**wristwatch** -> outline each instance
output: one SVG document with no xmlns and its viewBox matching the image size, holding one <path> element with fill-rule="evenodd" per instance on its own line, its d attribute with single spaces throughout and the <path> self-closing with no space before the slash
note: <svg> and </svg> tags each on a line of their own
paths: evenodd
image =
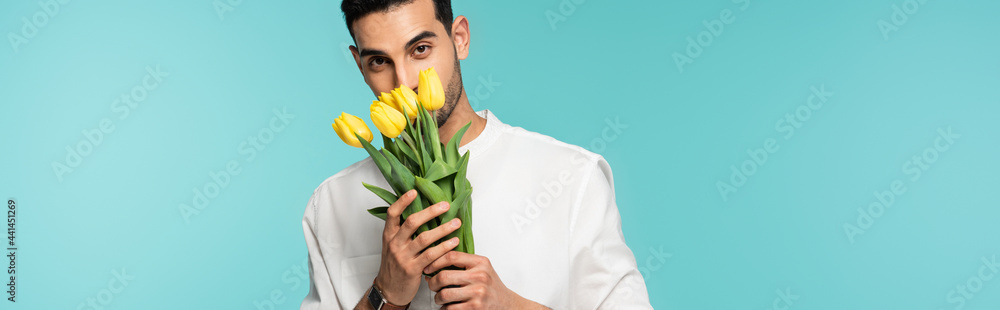
<svg viewBox="0 0 1000 310">
<path fill-rule="evenodd" d="M 378 310 L 405 310 L 409 308 L 409 303 L 405 305 L 401 306 L 394 305 L 385 300 L 382 293 L 375 284 L 374 280 L 367 298 L 373 309 Z"/>
</svg>

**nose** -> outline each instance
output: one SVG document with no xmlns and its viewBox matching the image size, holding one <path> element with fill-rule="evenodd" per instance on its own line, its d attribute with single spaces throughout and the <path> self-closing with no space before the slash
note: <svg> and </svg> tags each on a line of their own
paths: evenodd
<svg viewBox="0 0 1000 310">
<path fill-rule="evenodd" d="M 408 87 L 413 90 L 416 91 L 418 84 L 419 77 L 418 72 L 413 66 L 407 63 L 396 65 L 396 79 L 394 87 L 401 86 Z"/>
</svg>

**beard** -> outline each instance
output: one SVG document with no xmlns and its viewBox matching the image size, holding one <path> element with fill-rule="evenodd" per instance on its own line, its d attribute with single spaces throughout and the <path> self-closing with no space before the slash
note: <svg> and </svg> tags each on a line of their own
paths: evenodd
<svg viewBox="0 0 1000 310">
<path fill-rule="evenodd" d="M 444 125 L 457 105 L 463 91 L 463 88 L 460 64 L 456 54 L 453 73 L 445 91 L 446 100 L 443 106 L 436 111 L 436 120 L 439 128 Z"/>
</svg>

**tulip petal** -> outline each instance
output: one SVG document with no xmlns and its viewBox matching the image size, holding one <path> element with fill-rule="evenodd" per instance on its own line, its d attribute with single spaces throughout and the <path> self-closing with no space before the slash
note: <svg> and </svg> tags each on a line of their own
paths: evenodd
<svg viewBox="0 0 1000 310">
<path fill-rule="evenodd" d="M 439 109 L 443 106 L 445 100 L 445 96 L 441 82 L 435 69 L 432 67 L 421 72 L 419 79 L 419 87 L 421 105 L 427 110 L 432 111 Z"/>
<path fill-rule="evenodd" d="M 383 135 L 387 137 L 394 138 L 398 136 L 400 132 L 396 127 L 385 115 L 384 109 L 376 108 L 383 111 L 372 111 L 371 116 L 372 121 L 378 129 Z"/>
<path fill-rule="evenodd" d="M 353 132 L 351 130 L 349 126 L 345 121 L 343 117 L 336 119 L 333 125 L 335 130 L 343 141 L 347 144 L 356 147 L 361 147 L 361 146 Z"/>
<path fill-rule="evenodd" d="M 407 122 L 405 116 L 397 110 L 386 104 L 379 101 L 374 101 L 370 108 L 372 120 L 383 134 L 384 136 L 392 138 L 398 137 L 401 132 L 406 128 Z"/>
<path fill-rule="evenodd" d="M 388 106 L 383 104 L 384 113 L 388 120 L 395 126 L 397 130 L 401 132 L 406 128 L 407 124 L 407 120 L 405 116 L 400 112 Z"/>
<path fill-rule="evenodd" d="M 429 82 L 428 81 L 427 70 L 419 72 L 418 91 L 418 99 L 422 106 L 426 107 L 429 106 L 432 91 L 431 91 Z"/>
<path fill-rule="evenodd" d="M 360 118 L 354 115 L 343 113 L 342 118 L 344 118 L 344 121 L 353 132 L 356 133 L 369 142 L 371 142 L 373 137 L 370 130 L 364 121 Z"/>
<path fill-rule="evenodd" d="M 400 88 L 400 92 L 408 102 L 413 103 L 417 101 L 418 97 L 416 93 L 409 87 L 402 85 Z"/>
<path fill-rule="evenodd" d="M 399 110 L 398 106 L 397 106 L 393 97 L 391 93 L 382 92 L 380 96 L 378 97 L 379 101 L 383 102 L 396 109 Z"/>
</svg>

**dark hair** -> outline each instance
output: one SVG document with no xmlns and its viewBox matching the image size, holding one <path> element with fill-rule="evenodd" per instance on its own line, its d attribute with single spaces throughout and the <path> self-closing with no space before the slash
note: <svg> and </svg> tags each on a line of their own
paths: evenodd
<svg viewBox="0 0 1000 310">
<path fill-rule="evenodd" d="M 402 5 L 411 3 L 415 0 L 343 0 L 341 7 L 348 28 L 353 40 L 355 37 L 352 26 L 355 21 L 372 13 L 380 12 L 378 13 L 388 12 Z M 451 29 L 453 21 L 453 15 L 450 0 L 433 0 L 436 14 L 436 19 L 442 23 L 448 35 L 451 35 Z"/>
</svg>

